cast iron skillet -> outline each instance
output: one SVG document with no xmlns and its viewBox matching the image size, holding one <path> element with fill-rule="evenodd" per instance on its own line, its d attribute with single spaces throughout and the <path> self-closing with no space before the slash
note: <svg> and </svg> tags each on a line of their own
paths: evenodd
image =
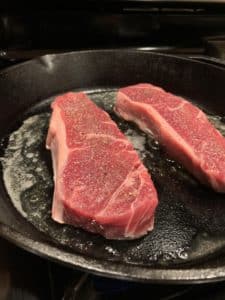
<svg viewBox="0 0 225 300">
<path fill-rule="evenodd" d="M 0 234 L 20 247 L 39 255 L 70 266 L 106 276 L 138 281 L 171 282 L 184 283 L 222 280 L 225 276 L 225 255 L 223 255 L 225 244 L 225 196 L 217 194 L 202 186 L 178 165 L 169 159 L 164 151 L 154 141 L 143 136 L 146 142 L 147 159 L 143 161 L 150 170 L 159 193 L 160 203 L 156 213 L 155 230 L 144 238 L 134 241 L 108 241 L 99 236 L 66 226 L 56 224 L 51 220 L 49 210 L 51 204 L 52 186 L 47 187 L 47 193 L 37 198 L 37 205 L 45 205 L 37 220 L 29 209 L 29 202 L 32 198 L 32 192 L 22 196 L 23 205 L 28 214 L 25 218 L 14 207 L 3 181 L 3 171 L 1 168 L 0 185 Z M 119 87 L 141 82 L 150 82 L 160 86 L 173 93 L 181 95 L 194 102 L 209 113 L 220 116 L 221 123 L 225 114 L 225 70 L 221 67 L 191 60 L 167 55 L 121 50 L 107 50 L 105 51 L 88 51 L 45 56 L 7 69 L 0 72 L 0 138 L 6 137 L 1 142 L 1 155 L 4 156 L 9 134 L 21 126 L 23 119 L 38 113 L 49 112 L 49 102 L 42 101 L 61 93 L 71 90 L 82 90 L 90 92 L 90 97 L 106 110 L 109 94 L 105 94 L 103 103 L 98 96 L 105 90 L 114 91 Z M 51 176 L 50 154 L 44 151 L 44 138 L 49 118 L 45 116 L 41 126 L 32 126 L 30 130 L 43 130 L 43 142 L 37 141 L 35 151 L 39 151 L 42 162 L 46 163 Z M 131 129 L 138 135 L 143 135 L 131 124 L 121 122 L 110 110 L 109 112 L 123 130 Z M 156 160 L 151 159 L 151 154 L 156 151 Z M 39 192 L 46 188 L 43 182 L 43 186 L 39 185 Z M 45 103 L 38 107 L 37 103 Z M 23 167 L 28 165 L 25 160 Z"/>
</svg>

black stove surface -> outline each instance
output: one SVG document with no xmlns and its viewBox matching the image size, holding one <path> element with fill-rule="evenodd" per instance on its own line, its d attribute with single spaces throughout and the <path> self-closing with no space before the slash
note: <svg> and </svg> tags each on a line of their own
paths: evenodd
<svg viewBox="0 0 225 300">
<path fill-rule="evenodd" d="M 185 5 L 165 5 L 166 1 L 139 1 L 109 1 L 110 5 L 97 5 L 95 1 L 87 1 L 90 6 L 78 5 L 77 10 L 33 10 L 24 12 L 20 10 L 7 10 L 7 6 L 0 13 L 0 69 L 44 54 L 83 49 L 110 48 L 133 48 L 146 51 L 155 51 L 187 56 L 194 56 L 199 59 L 216 58 L 221 61 L 225 59 L 225 6 L 213 6 L 212 3 L 202 6 L 201 1 L 194 5 L 190 5 L 190 1 Z M 45 260 L 18 248 L 0 238 L 0 300 L 59 300 L 86 299 L 90 300 L 115 299 L 153 299 L 158 300 L 187 299 L 221 300 L 225 298 L 225 282 L 196 285 L 170 285 L 142 284 L 103 278 L 67 268 Z M 161 2 L 160 6 L 155 4 Z"/>
</svg>

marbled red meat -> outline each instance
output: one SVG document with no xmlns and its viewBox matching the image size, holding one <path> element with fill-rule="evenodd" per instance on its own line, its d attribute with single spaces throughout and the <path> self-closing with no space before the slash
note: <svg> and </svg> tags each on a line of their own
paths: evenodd
<svg viewBox="0 0 225 300">
<path fill-rule="evenodd" d="M 53 109 L 47 139 L 47 147 L 51 150 L 53 163 L 54 177 L 54 191 L 52 213 L 53 219 L 60 223 L 67 223 L 104 236 L 111 239 L 131 239 L 140 237 L 153 228 L 154 214 L 158 201 L 156 191 L 150 176 L 130 143 L 105 111 L 96 106 L 85 93 L 68 93 L 56 98 L 52 105 Z"/>
<path fill-rule="evenodd" d="M 143 131 L 151 133 L 164 145 L 168 152 L 173 158 L 181 163 L 197 178 L 203 183 L 208 185 L 219 192 L 225 192 L 225 139 L 221 134 L 209 121 L 203 111 L 181 97 L 171 94 L 156 86 L 149 84 L 137 84 L 139 85 L 130 86 L 120 89 L 118 93 L 115 107 L 115 111 L 126 120 L 135 122 Z"/>
</svg>

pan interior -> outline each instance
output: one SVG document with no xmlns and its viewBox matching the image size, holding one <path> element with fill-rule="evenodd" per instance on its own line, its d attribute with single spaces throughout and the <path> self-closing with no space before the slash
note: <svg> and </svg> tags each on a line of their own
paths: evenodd
<svg viewBox="0 0 225 300">
<path fill-rule="evenodd" d="M 9 196 L 15 208 L 31 223 L 40 231 L 46 233 L 50 240 L 72 251 L 84 254 L 92 257 L 132 264 L 167 267 L 168 265 L 174 266 L 186 263 L 193 264 L 197 261 L 206 259 L 213 254 L 219 254 L 225 245 L 225 196 L 214 192 L 203 186 L 197 181 L 180 165 L 171 159 L 155 140 L 142 132 L 133 124 L 123 121 L 115 115 L 112 108 L 115 98 L 115 90 L 97 90 L 88 92 L 91 99 L 98 105 L 108 112 L 112 118 L 133 144 L 145 165 L 149 169 L 159 195 L 159 205 L 156 212 L 154 230 L 144 237 L 133 241 L 109 241 L 98 235 L 92 234 L 68 225 L 59 225 L 51 219 L 51 208 L 53 189 L 51 157 L 50 152 L 45 149 L 45 142 L 50 116 L 50 103 L 53 98 L 43 101 L 25 113 L 14 129 L 5 140 L 4 156 L 2 160 L 4 183 Z M 221 116 L 212 115 L 208 113 L 209 118 L 225 136 L 225 125 Z"/>
</svg>

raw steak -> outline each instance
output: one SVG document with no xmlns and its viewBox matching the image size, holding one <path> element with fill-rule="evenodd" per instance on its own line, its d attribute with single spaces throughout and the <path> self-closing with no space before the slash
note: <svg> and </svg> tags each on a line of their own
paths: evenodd
<svg viewBox="0 0 225 300">
<path fill-rule="evenodd" d="M 131 239 L 140 237 L 153 229 L 154 213 L 158 201 L 156 191 L 150 176 L 129 141 L 120 131 L 117 126 L 110 118 L 108 114 L 98 107 L 83 93 L 68 93 L 56 98 L 52 105 L 53 112 L 51 118 L 47 141 L 47 148 L 51 149 L 53 164 L 55 186 L 52 213 L 53 219 L 60 223 L 67 223 L 104 236 L 111 239 Z"/>
<path fill-rule="evenodd" d="M 168 152 L 175 159 L 181 163 L 195 176 L 203 183 L 208 185 L 219 192 L 225 192 L 225 139 L 213 126 L 209 121 L 204 113 L 198 108 L 182 98 L 169 93 L 158 87 L 148 84 L 140 84 L 120 89 L 118 93 L 115 107 L 115 111 L 125 119 L 136 123 L 143 131 L 151 133 L 164 145 Z"/>
</svg>

